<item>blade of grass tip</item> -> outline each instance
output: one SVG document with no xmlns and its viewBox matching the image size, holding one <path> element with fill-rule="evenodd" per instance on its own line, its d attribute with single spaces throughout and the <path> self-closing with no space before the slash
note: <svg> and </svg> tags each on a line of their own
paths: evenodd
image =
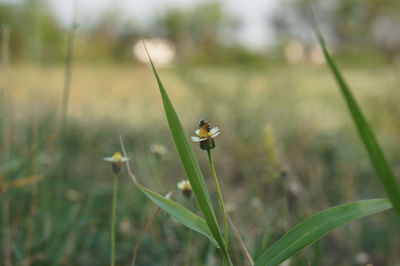
<svg viewBox="0 0 400 266">
<path fill-rule="evenodd" d="M 131 171 L 129 161 L 124 162 L 129 176 L 132 180 L 135 186 L 151 200 L 162 209 L 181 223 L 187 227 L 209 238 L 212 243 L 217 247 L 219 247 L 218 243 L 213 236 L 208 227 L 204 219 L 198 216 L 186 208 L 182 205 L 176 202 L 166 198 L 151 190 L 138 183 L 136 177 Z M 122 152 L 125 157 L 128 157 L 122 137 L 120 135 L 120 140 Z"/>
<path fill-rule="evenodd" d="M 207 224 L 214 237 L 218 242 L 223 253 L 228 262 L 232 264 L 218 225 L 216 217 L 206 184 L 193 150 L 184 131 L 177 114 L 172 104 L 159 76 L 150 56 L 144 43 L 143 44 L 148 55 L 151 66 L 157 82 L 162 99 L 168 123 L 184 168 L 187 176 L 191 185 L 197 202 Z"/>
<path fill-rule="evenodd" d="M 400 215 L 400 188 L 393 171 L 388 162 L 378 142 L 372 129 L 365 118 L 349 87 L 345 81 L 336 64 L 329 53 L 326 47 L 325 41 L 321 33 L 311 10 L 310 10 L 312 26 L 321 46 L 325 58 L 330 70 L 331 70 L 336 81 L 346 102 L 358 132 L 367 151 L 371 162 L 380 181 L 381 182 L 388 197 L 392 203 L 398 215 Z"/>
<path fill-rule="evenodd" d="M 391 203 L 386 199 L 372 199 L 370 200 L 365 200 L 339 205 L 322 211 L 306 219 L 288 232 L 263 253 L 255 262 L 255 266 L 261 266 L 265 265 L 272 266 L 279 265 L 302 250 L 302 249 L 316 241 L 336 228 L 358 218 L 374 214 L 388 209 L 392 207 Z"/>
</svg>

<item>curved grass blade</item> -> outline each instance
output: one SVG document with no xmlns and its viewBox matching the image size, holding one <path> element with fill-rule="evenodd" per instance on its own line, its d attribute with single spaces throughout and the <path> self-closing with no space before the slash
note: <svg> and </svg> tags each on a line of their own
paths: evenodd
<svg viewBox="0 0 400 266">
<path fill-rule="evenodd" d="M 231 264 L 229 256 L 219 228 L 215 214 L 205 182 L 199 165 L 192 148 L 184 131 L 177 114 L 173 106 L 151 59 L 149 55 L 150 63 L 157 82 L 162 99 L 166 115 L 171 132 L 187 176 L 192 187 L 198 205 L 211 232 L 218 243 L 225 257 Z"/>
<path fill-rule="evenodd" d="M 202 234 L 210 239 L 213 244 L 217 247 L 219 247 L 218 243 L 213 236 L 208 227 L 204 219 L 196 215 L 186 208 L 180 204 L 167 198 L 162 196 L 155 192 L 138 183 L 137 179 L 131 170 L 130 165 L 128 159 L 125 163 L 128 174 L 135 186 L 140 190 L 151 200 L 162 209 L 165 211 L 184 225 L 193 230 Z M 120 141 L 121 147 L 124 157 L 128 157 L 123 140 L 122 136 L 120 136 Z"/>
<path fill-rule="evenodd" d="M 145 194 L 145 195 L 162 209 L 181 223 L 191 229 L 207 237 L 217 248 L 219 245 L 211 233 L 204 219 L 198 216 L 180 204 L 172 200 L 168 199 L 136 182 L 135 186 Z"/>
<path fill-rule="evenodd" d="M 344 204 L 327 209 L 316 214 L 308 218 L 293 228 L 263 253 L 255 263 L 255 266 L 269 265 L 268 266 L 278 265 L 297 253 L 302 249 L 317 240 L 321 238 L 332 230 L 353 220 L 359 218 L 386 210 L 392 207 L 391 203 L 385 199 L 374 199 L 370 200 L 365 200 Z"/>
<path fill-rule="evenodd" d="M 374 133 L 372 129 L 365 118 L 352 93 L 335 63 L 327 50 L 324 39 L 315 20 L 311 14 L 313 28 L 318 39 L 327 63 L 334 76 L 345 99 L 354 122 L 357 128 L 358 133 L 360 136 L 369 155 L 370 160 L 374 168 L 379 179 L 383 186 L 386 193 L 398 215 L 400 215 L 400 187 L 390 166 L 386 159 L 384 154 L 378 143 Z"/>
</svg>

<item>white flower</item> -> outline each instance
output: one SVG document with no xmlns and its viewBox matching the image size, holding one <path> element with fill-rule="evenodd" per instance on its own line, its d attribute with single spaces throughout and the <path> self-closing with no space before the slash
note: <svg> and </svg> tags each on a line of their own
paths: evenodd
<svg viewBox="0 0 400 266">
<path fill-rule="evenodd" d="M 197 142 L 205 141 L 205 140 L 216 137 L 217 136 L 220 134 L 220 129 L 217 127 L 213 127 L 209 132 L 206 128 L 202 127 L 199 127 L 199 128 L 195 130 L 195 132 L 197 136 L 192 136 L 191 139 L 192 141 Z"/>
<path fill-rule="evenodd" d="M 192 188 L 190 182 L 187 180 L 184 180 L 180 181 L 177 185 L 178 189 L 182 191 L 182 192 L 185 197 L 190 198 L 192 192 Z"/>
<path fill-rule="evenodd" d="M 127 157 L 121 156 L 123 155 L 119 152 L 114 153 L 111 157 L 104 157 L 104 159 L 103 160 L 107 162 L 118 163 L 120 163 L 125 162 L 129 160 L 129 158 Z"/>
<path fill-rule="evenodd" d="M 117 152 L 112 155 L 114 156 L 109 157 L 105 157 L 103 160 L 107 162 L 111 162 L 112 164 L 112 169 L 115 174 L 119 174 L 121 172 L 122 166 L 123 163 L 129 160 L 129 158 L 124 156 L 119 152 Z"/>
<path fill-rule="evenodd" d="M 166 147 L 164 145 L 158 144 L 153 144 L 150 146 L 150 150 L 152 154 L 158 158 L 160 158 L 164 156 L 168 151 Z"/>
<path fill-rule="evenodd" d="M 204 119 L 199 122 L 198 127 L 195 131 L 195 132 L 197 136 L 193 136 L 192 135 L 191 140 L 195 142 L 198 142 L 201 149 L 209 151 L 215 148 L 215 143 L 214 138 L 220 134 L 220 131 L 218 127 L 215 127 L 211 128 L 211 125 L 209 121 Z"/>
</svg>

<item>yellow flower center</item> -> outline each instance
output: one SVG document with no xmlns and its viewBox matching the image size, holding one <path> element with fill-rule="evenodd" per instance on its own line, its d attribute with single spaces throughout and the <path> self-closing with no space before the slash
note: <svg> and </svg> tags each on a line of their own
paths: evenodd
<svg viewBox="0 0 400 266">
<path fill-rule="evenodd" d="M 115 162 L 121 162 L 123 159 L 123 157 L 121 153 L 119 152 L 115 152 L 117 153 L 114 153 L 112 157 Z"/>
<path fill-rule="evenodd" d="M 192 189 L 191 185 L 190 185 L 189 181 L 185 180 L 182 181 L 178 183 L 178 188 L 183 191 L 186 190 L 191 191 Z"/>
<path fill-rule="evenodd" d="M 199 128 L 200 132 L 199 132 L 198 136 L 203 139 L 204 138 L 206 138 L 211 137 L 211 133 L 204 127 L 202 126 L 200 127 Z"/>
</svg>

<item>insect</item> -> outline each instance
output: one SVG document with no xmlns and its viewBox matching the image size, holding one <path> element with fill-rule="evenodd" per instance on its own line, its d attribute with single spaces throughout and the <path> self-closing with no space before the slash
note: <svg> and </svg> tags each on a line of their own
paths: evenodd
<svg viewBox="0 0 400 266">
<path fill-rule="evenodd" d="M 210 121 L 202 119 L 203 120 L 200 120 L 199 124 L 199 128 L 202 127 L 208 131 L 209 133 L 211 129 L 211 126 Z"/>
</svg>

